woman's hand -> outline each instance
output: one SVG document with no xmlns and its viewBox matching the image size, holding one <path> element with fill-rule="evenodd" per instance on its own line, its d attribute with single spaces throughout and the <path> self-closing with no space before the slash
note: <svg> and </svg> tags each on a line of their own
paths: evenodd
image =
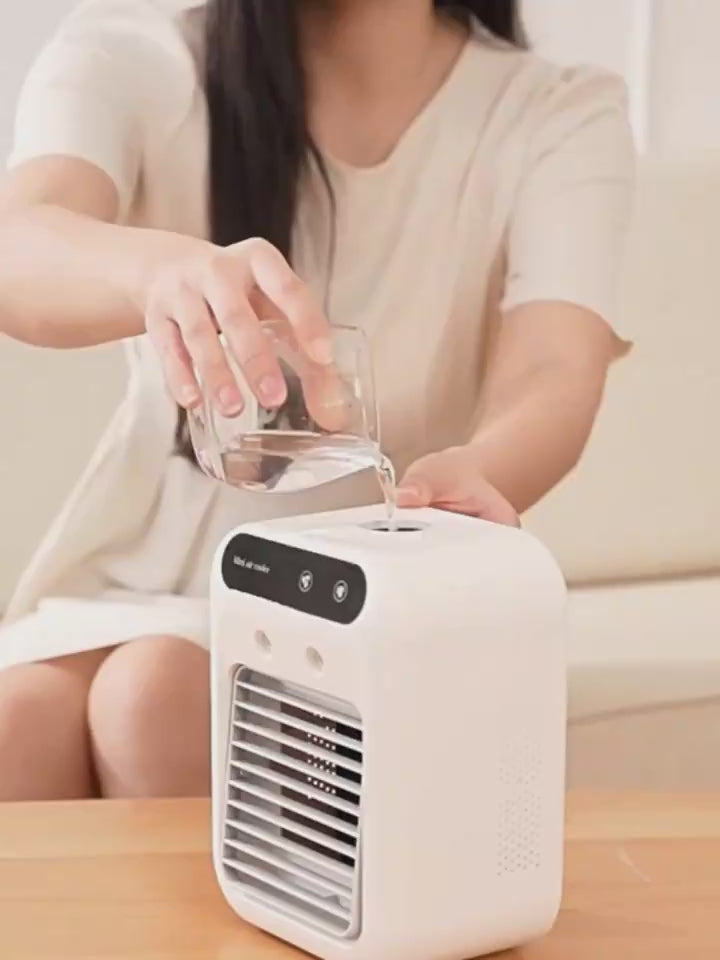
<svg viewBox="0 0 720 960">
<path fill-rule="evenodd" d="M 293 271 L 279 251 L 265 240 L 253 239 L 223 249 L 207 244 L 192 249 L 196 252 L 169 267 L 161 268 L 152 280 L 143 305 L 148 333 L 160 357 L 169 389 L 180 407 L 194 408 L 201 400 L 200 382 L 223 416 L 235 416 L 244 408 L 243 398 L 217 334 L 222 332 L 251 389 L 262 405 L 272 408 L 282 405 L 286 398 L 286 384 L 271 344 L 261 327 L 261 320 L 270 316 L 286 318 L 301 351 L 313 362 L 327 367 L 332 361 L 332 346 L 325 318 L 306 285 Z"/>
<path fill-rule="evenodd" d="M 478 450 L 472 443 L 425 456 L 410 467 L 398 487 L 398 505 L 402 508 L 434 507 L 475 517 L 499 524 L 520 527 L 520 521 L 516 511 L 506 498 L 484 478 Z"/>
</svg>

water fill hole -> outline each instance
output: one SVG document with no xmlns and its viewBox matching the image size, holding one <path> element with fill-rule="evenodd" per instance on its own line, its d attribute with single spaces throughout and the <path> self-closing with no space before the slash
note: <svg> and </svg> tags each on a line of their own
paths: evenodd
<svg viewBox="0 0 720 960">
<path fill-rule="evenodd" d="M 425 526 L 421 524 L 404 523 L 400 522 L 392 523 L 388 521 L 376 521 L 365 525 L 367 529 L 377 532 L 388 533 L 418 533 L 424 530 Z"/>
</svg>

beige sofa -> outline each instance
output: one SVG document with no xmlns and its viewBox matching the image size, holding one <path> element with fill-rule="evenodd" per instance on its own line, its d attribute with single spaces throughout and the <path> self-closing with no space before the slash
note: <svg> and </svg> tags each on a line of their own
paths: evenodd
<svg viewBox="0 0 720 960">
<path fill-rule="evenodd" d="M 570 724 L 569 769 L 571 784 L 592 786 L 693 787 L 720 786 L 720 357 L 720 156 L 702 161 L 680 157 L 642 161 L 639 172 L 639 191 L 622 295 L 621 318 L 627 335 L 636 342 L 635 351 L 614 370 L 602 415 L 580 470 L 530 515 L 527 524 L 553 548 L 572 586 L 570 605 Z"/>
</svg>

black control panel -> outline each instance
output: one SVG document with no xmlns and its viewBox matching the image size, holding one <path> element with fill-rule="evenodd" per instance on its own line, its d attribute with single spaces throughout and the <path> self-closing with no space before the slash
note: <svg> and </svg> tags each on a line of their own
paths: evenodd
<svg viewBox="0 0 720 960">
<path fill-rule="evenodd" d="M 228 544 L 222 559 L 222 575 L 224 583 L 229 589 L 256 596 L 305 613 L 341 624 L 348 625 L 355 621 L 364 607 L 367 594 L 367 584 L 364 572 L 357 565 L 247 534 L 238 534 Z"/>
</svg>

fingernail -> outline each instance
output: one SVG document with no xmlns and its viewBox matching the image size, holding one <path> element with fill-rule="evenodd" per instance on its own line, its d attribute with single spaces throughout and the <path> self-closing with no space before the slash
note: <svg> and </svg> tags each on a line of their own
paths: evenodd
<svg viewBox="0 0 720 960">
<path fill-rule="evenodd" d="M 242 397 L 238 389 L 232 386 L 226 386 L 221 388 L 218 394 L 218 402 L 224 413 L 228 415 L 233 415 L 239 413 L 243 407 L 243 402 Z"/>
<path fill-rule="evenodd" d="M 327 338 L 319 338 L 309 343 L 307 349 L 308 355 L 318 364 L 326 366 L 331 364 L 333 360 L 333 348 L 332 341 Z"/>
<path fill-rule="evenodd" d="M 200 397 L 197 387 L 190 384 L 185 384 L 180 391 L 180 401 L 182 406 L 190 407 L 197 403 Z"/>
<path fill-rule="evenodd" d="M 406 486 L 401 486 L 398 491 L 398 502 L 400 506 L 420 508 L 421 507 L 427 506 L 431 503 L 432 497 L 429 490 L 420 485 L 413 484 Z"/>
<path fill-rule="evenodd" d="M 342 408 L 350 410 L 353 404 L 356 399 L 353 395 L 350 388 L 346 383 L 330 378 L 330 382 L 326 383 L 322 396 L 322 406 L 327 409 L 334 410 L 338 408 Z"/>
<path fill-rule="evenodd" d="M 285 395 L 285 383 L 282 377 L 272 374 L 264 377 L 261 381 L 258 388 L 261 401 L 265 404 L 272 405 L 280 405 L 284 401 Z"/>
</svg>

